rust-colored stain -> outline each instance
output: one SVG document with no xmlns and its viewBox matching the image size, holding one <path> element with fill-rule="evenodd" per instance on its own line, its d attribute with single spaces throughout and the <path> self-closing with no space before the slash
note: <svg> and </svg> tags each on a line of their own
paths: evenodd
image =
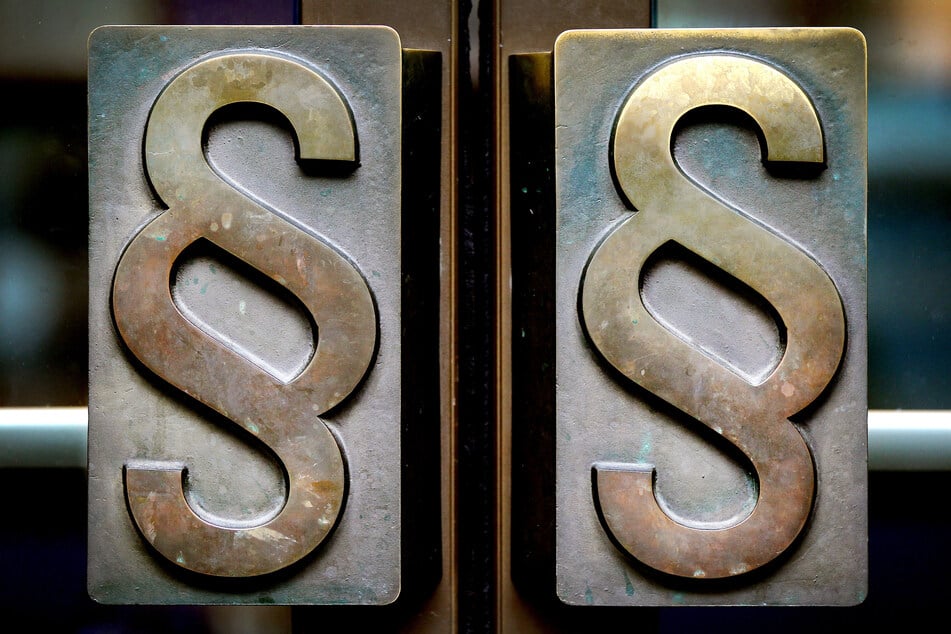
<svg viewBox="0 0 951 634">
<path fill-rule="evenodd" d="M 316 481 L 310 483 L 309 487 L 312 492 L 320 496 L 340 495 L 340 487 L 338 483 L 330 481 Z"/>
</svg>

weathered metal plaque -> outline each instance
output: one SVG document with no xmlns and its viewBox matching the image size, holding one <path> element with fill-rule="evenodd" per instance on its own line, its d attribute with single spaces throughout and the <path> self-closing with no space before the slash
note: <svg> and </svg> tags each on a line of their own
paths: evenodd
<svg viewBox="0 0 951 634">
<path fill-rule="evenodd" d="M 401 579 L 401 355 L 400 351 L 401 47 L 397 33 L 385 27 L 282 27 L 266 28 L 104 27 L 91 35 L 89 61 L 90 258 L 89 591 L 96 600 L 113 603 L 293 603 L 386 604 L 399 596 Z"/>
<path fill-rule="evenodd" d="M 556 251 L 556 587 L 561 601 L 579 605 L 856 604 L 864 599 L 867 581 L 866 458 L 866 98 L 864 38 L 848 28 L 718 31 L 575 31 L 561 35 L 554 52 L 557 216 Z"/>
</svg>

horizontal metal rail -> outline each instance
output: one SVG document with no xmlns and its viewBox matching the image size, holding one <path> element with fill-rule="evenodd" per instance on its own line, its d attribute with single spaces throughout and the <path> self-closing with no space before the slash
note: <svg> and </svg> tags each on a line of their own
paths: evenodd
<svg viewBox="0 0 951 634">
<path fill-rule="evenodd" d="M 54 407 L 50 408 L 0 408 L 0 468 L 27 468 L 86 467 L 87 457 L 87 442 L 88 410 L 84 407 Z"/>
<path fill-rule="evenodd" d="M 85 468 L 88 416 L 86 407 L 68 407 L 64 408 L 0 408 L 0 468 Z M 870 410 L 868 419 L 869 469 L 879 471 L 938 471 L 951 470 L 951 410 Z"/>
<path fill-rule="evenodd" d="M 869 410 L 869 469 L 880 471 L 934 471 L 951 470 L 951 410 Z"/>
</svg>

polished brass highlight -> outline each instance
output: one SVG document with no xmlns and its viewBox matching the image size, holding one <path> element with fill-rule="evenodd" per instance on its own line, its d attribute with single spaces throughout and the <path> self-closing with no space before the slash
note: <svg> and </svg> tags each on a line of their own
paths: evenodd
<svg viewBox="0 0 951 634">
<path fill-rule="evenodd" d="M 696 578 L 720 578 L 747 573 L 773 560 L 793 542 L 808 519 L 814 493 L 814 467 L 808 447 L 788 418 L 813 403 L 834 375 L 844 347 L 845 324 L 840 299 L 831 279 L 806 253 L 718 201 L 679 170 L 670 150 L 677 122 L 692 109 L 712 105 L 729 106 L 750 114 L 764 134 L 768 161 L 822 163 L 824 139 L 813 107 L 804 92 L 780 70 L 749 57 L 718 54 L 692 56 L 671 62 L 642 80 L 625 103 L 616 125 L 613 142 L 614 169 L 620 188 L 638 211 L 609 234 L 592 255 L 581 282 L 581 317 L 594 346 L 621 374 L 714 430 L 743 451 L 753 464 L 759 483 L 758 498 L 751 514 L 728 527 L 688 527 L 665 514 L 653 496 L 653 465 L 594 464 L 594 497 L 611 536 L 637 559 L 668 574 Z M 672 240 L 748 285 L 778 311 L 786 330 L 785 348 L 779 365 L 761 382 L 749 382 L 681 337 L 646 309 L 637 285 L 652 254 Z"/>
<path fill-rule="evenodd" d="M 865 189 L 866 181 L 865 47 L 860 33 L 847 29 L 576 31 L 561 35 L 554 51 L 555 244 L 554 423 L 555 444 L 555 592 L 570 605 L 850 605 L 863 601 L 867 580 Z"/>
<path fill-rule="evenodd" d="M 113 313 L 118 330 L 129 349 L 153 372 L 232 421 L 271 448 L 287 471 L 288 495 L 278 515 L 252 527 L 223 526 L 200 516 L 187 503 L 183 489 L 184 467 L 162 463 L 125 465 L 125 482 L 129 507 L 144 538 L 171 562 L 193 571 L 214 576 L 241 577 L 272 573 L 303 558 L 324 540 L 338 520 L 346 489 L 343 452 L 320 416 L 351 394 L 368 369 L 376 343 L 377 320 L 370 291 L 359 271 L 332 246 L 286 221 L 233 188 L 209 166 L 200 143 L 207 120 L 217 110 L 232 103 L 251 102 L 271 106 L 286 116 L 297 135 L 300 160 L 355 161 L 357 135 L 342 96 L 321 76 L 297 62 L 273 55 L 231 54 L 207 59 L 185 70 L 166 87 L 152 108 L 145 134 L 145 168 L 154 189 L 169 209 L 138 232 L 118 263 L 113 288 Z M 176 308 L 168 283 L 179 255 L 198 240 L 207 240 L 274 279 L 302 301 L 320 332 L 315 351 L 306 368 L 289 382 L 279 380 L 193 324 Z"/>
</svg>

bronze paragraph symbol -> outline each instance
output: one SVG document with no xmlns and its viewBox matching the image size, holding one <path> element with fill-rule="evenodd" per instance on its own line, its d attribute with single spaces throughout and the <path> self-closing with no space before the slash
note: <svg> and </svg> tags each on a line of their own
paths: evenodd
<svg viewBox="0 0 951 634">
<path fill-rule="evenodd" d="M 580 309 L 585 332 L 602 356 L 626 377 L 718 433 L 749 457 L 759 482 L 758 499 L 748 516 L 727 527 L 687 526 L 666 514 L 653 495 L 653 465 L 598 462 L 593 465 L 593 496 L 607 531 L 618 546 L 649 567 L 679 577 L 712 579 L 740 575 L 763 566 L 785 551 L 798 537 L 811 513 L 816 485 L 811 451 L 789 418 L 812 403 L 829 384 L 842 358 L 845 336 L 843 308 L 836 286 L 816 261 L 798 247 L 726 205 L 680 171 L 672 154 L 672 138 L 678 121 L 691 110 L 707 106 L 729 106 L 749 114 L 763 132 L 767 162 L 823 164 L 824 135 L 814 107 L 801 88 L 777 68 L 746 56 L 718 53 L 682 57 L 660 67 L 635 87 L 620 111 L 613 135 L 613 167 L 618 185 L 637 211 L 613 230 L 593 252 L 582 277 Z M 681 246 L 749 286 L 775 308 L 786 329 L 786 346 L 777 367 L 758 384 L 740 376 L 667 329 L 646 307 L 638 290 L 646 261 L 659 249 L 671 243 Z"/>
<path fill-rule="evenodd" d="M 356 162 L 356 132 L 347 103 L 325 78 L 297 61 L 271 54 L 240 53 L 215 56 L 196 63 L 171 80 L 155 102 L 147 123 L 144 152 L 146 172 L 155 192 L 169 208 L 143 227 L 129 244 L 115 270 L 112 313 L 124 343 L 141 362 L 165 381 L 234 422 L 269 448 L 285 468 L 286 499 L 277 514 L 256 525 L 208 517 L 192 509 L 184 495 L 185 464 L 134 460 L 125 464 L 125 488 L 129 509 L 142 535 L 165 558 L 188 570 L 208 575 L 234 577 L 262 575 L 287 567 L 312 552 L 328 535 L 337 523 L 346 490 L 345 459 L 337 440 L 319 417 L 345 399 L 363 379 L 373 358 L 377 335 L 377 315 L 368 285 L 352 263 L 328 243 L 275 214 L 229 184 L 210 167 L 203 152 L 204 125 L 215 111 L 231 103 L 250 102 L 268 105 L 285 116 L 296 133 L 300 159 Z M 315 353 L 300 374 L 287 382 L 279 380 L 192 323 L 174 305 L 169 282 L 177 257 L 199 239 L 208 241 L 277 281 L 297 297 L 310 313 L 318 331 Z"/>
</svg>

